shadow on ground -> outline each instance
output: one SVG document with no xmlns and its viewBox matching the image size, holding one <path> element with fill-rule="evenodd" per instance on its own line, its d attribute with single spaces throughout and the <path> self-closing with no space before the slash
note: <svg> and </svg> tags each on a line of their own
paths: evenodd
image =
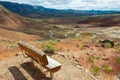
<svg viewBox="0 0 120 80">
<path fill-rule="evenodd" d="M 21 64 L 21 67 L 27 71 L 29 75 L 34 79 L 32 80 L 53 80 L 51 78 L 47 77 L 46 76 L 38 67 L 34 66 L 34 64 L 30 62 L 26 62 L 26 63 Z"/>
<path fill-rule="evenodd" d="M 25 76 L 23 74 L 19 69 L 18 67 L 14 66 L 7 69 L 12 73 L 12 74 L 15 80 L 27 80 Z"/>
<path fill-rule="evenodd" d="M 47 77 L 46 76 L 40 69 L 33 65 L 34 64 L 30 62 L 26 62 L 26 63 L 21 64 L 21 67 L 25 70 L 26 70 L 28 74 L 32 77 L 33 80 L 53 80 L 51 78 Z M 14 66 L 11 67 L 7 69 L 11 72 L 11 73 L 13 76 L 15 80 L 28 80 L 24 75 L 19 69 L 18 67 Z"/>
</svg>

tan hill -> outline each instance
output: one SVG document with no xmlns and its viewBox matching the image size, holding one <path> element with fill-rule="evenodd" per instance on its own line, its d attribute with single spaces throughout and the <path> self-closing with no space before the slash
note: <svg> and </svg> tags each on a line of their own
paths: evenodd
<svg viewBox="0 0 120 80">
<path fill-rule="evenodd" d="M 95 16 L 89 17 L 85 19 L 80 19 L 82 20 L 78 21 L 78 24 L 82 24 L 80 23 L 85 24 L 92 24 L 99 27 L 103 27 L 116 26 L 120 26 L 120 14 L 115 14 L 113 15 L 109 15 L 99 16 Z"/>
<path fill-rule="evenodd" d="M 13 13 L 6 9 L 2 6 L 0 6 L 0 37 L 2 37 L 15 40 L 34 40 L 40 38 L 38 36 L 31 34 L 31 35 L 26 33 L 27 30 L 33 27 L 38 29 L 39 27 L 39 29 L 42 27 L 39 26 L 39 22 L 37 22 L 33 20 L 27 19 L 23 17 Z"/>
<path fill-rule="evenodd" d="M 4 7 L 0 6 L 0 27 L 10 29 L 17 29 L 21 27 L 22 25 L 24 28 L 25 24 L 23 23 L 24 21 L 25 20 L 22 21 L 20 17 L 12 13 L 6 9 Z"/>
</svg>

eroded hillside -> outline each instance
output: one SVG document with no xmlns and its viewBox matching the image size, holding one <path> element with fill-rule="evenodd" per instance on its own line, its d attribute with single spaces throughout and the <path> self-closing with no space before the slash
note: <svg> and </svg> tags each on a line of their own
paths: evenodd
<svg viewBox="0 0 120 80">
<path fill-rule="evenodd" d="M 0 6 L 0 36 L 6 38 L 13 40 L 17 39 L 18 40 L 30 40 L 35 39 L 33 40 L 38 39 L 38 36 L 33 34 L 27 34 L 26 31 L 27 30 L 33 27 L 36 28 L 37 26 L 37 30 L 40 26 L 41 28 L 40 24 L 38 28 L 38 25 L 37 24 L 39 23 L 33 20 L 31 20 L 24 18 L 23 17 L 13 13 L 6 9 L 2 6 Z M 35 24 L 37 25 L 34 25 Z"/>
</svg>

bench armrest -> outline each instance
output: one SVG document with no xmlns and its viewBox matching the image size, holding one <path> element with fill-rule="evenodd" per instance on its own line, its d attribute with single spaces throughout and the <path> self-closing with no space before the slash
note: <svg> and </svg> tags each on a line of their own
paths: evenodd
<svg viewBox="0 0 120 80">
<path fill-rule="evenodd" d="M 54 72 L 58 71 L 61 67 L 61 64 L 53 59 L 47 56 L 46 56 L 48 61 L 48 65 L 46 65 L 47 68 L 53 72 Z"/>
</svg>

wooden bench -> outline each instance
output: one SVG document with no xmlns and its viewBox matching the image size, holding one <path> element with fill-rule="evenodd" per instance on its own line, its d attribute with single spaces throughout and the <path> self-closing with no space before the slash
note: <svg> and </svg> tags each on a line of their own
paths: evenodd
<svg viewBox="0 0 120 80">
<path fill-rule="evenodd" d="M 24 42 L 18 42 L 18 45 L 24 53 L 23 54 L 25 53 L 26 54 L 30 57 L 31 57 L 31 59 L 36 61 L 36 62 L 40 64 L 40 66 L 41 66 L 47 69 L 47 71 L 51 72 L 50 73 L 51 78 L 55 77 L 54 76 L 54 73 L 60 70 L 61 66 L 62 65 L 58 62 L 49 57 L 41 50 L 35 47 Z"/>
</svg>

